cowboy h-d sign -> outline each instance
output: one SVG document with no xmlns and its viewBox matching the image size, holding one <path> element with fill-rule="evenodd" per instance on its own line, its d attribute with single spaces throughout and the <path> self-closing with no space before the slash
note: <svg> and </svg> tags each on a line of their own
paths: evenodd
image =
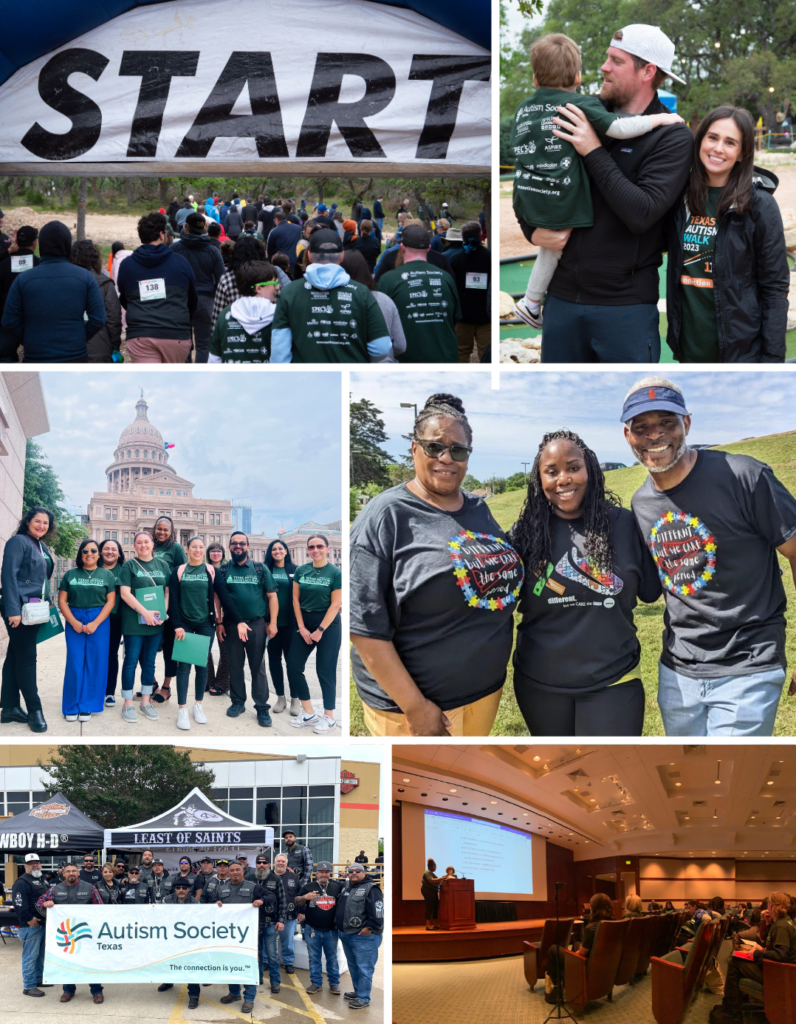
<svg viewBox="0 0 796 1024">
<path fill-rule="evenodd" d="M 286 9 L 272 0 L 238 0 L 231 18 L 221 17 L 215 0 L 167 0 L 127 11 L 19 68 L 0 87 L 0 171 L 32 165 L 60 174 L 68 163 L 87 171 L 114 164 L 113 173 L 219 172 L 233 168 L 254 173 L 345 164 L 372 173 L 486 173 L 490 160 L 490 53 L 481 46 L 413 11 L 371 0 L 290 0 L 290 24 L 315 27 L 291 43 L 281 27 Z"/>
</svg>

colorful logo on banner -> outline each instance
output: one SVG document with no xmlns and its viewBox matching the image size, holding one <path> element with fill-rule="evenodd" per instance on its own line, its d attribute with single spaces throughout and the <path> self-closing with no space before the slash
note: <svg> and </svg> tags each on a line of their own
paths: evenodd
<svg viewBox="0 0 796 1024">
<path fill-rule="evenodd" d="M 92 934 L 91 930 L 86 922 L 73 923 L 71 919 L 65 919 L 57 929 L 56 933 L 57 937 L 56 941 L 59 949 L 68 954 L 73 954 L 79 950 L 79 940 L 87 938 L 92 938 Z"/>
<path fill-rule="evenodd" d="M 681 511 L 669 511 L 660 518 L 651 529 L 648 544 L 664 587 L 672 594 L 683 596 L 693 595 L 710 583 L 716 574 L 717 548 L 715 538 L 706 525 L 696 517 Z"/>
<path fill-rule="evenodd" d="M 342 794 L 347 794 L 358 788 L 360 781 L 354 774 L 346 770 L 341 770 L 340 776 L 341 782 L 340 790 Z"/>
<path fill-rule="evenodd" d="M 612 597 L 620 593 L 623 588 L 623 582 L 618 576 L 600 571 L 592 558 L 581 554 L 573 547 L 569 556 L 565 553 L 556 565 L 556 572 L 562 577 L 576 582 L 601 595 Z"/>
<path fill-rule="evenodd" d="M 517 601 L 524 577 L 524 569 L 518 555 L 507 541 L 494 535 L 466 530 L 454 535 L 448 542 L 449 553 L 453 563 L 456 584 L 462 591 L 465 601 L 469 607 L 493 611 L 502 611 Z"/>
<path fill-rule="evenodd" d="M 31 816 L 41 819 L 50 819 L 68 814 L 70 809 L 69 805 L 54 802 L 38 806 L 31 811 Z"/>
</svg>

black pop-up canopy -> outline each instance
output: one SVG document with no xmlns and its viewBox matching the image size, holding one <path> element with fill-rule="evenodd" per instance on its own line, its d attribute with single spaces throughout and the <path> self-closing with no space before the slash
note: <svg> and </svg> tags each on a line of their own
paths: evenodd
<svg viewBox="0 0 796 1024">
<path fill-rule="evenodd" d="M 103 829 L 59 792 L 45 802 L 28 811 L 0 820 L 0 849 L 13 853 L 35 852 L 52 854 L 73 851 L 91 851 L 100 848 L 103 843 Z"/>
</svg>

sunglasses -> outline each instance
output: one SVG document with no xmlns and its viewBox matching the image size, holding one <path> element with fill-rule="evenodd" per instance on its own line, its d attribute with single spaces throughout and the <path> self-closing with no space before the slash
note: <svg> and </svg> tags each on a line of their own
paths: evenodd
<svg viewBox="0 0 796 1024">
<path fill-rule="evenodd" d="M 413 439 L 420 447 L 428 458 L 438 460 L 446 451 L 450 453 L 452 460 L 456 462 L 467 462 L 473 450 L 473 447 L 460 444 L 446 445 L 440 442 L 429 441 L 415 437 Z"/>
<path fill-rule="evenodd" d="M 243 542 L 230 542 L 229 546 L 230 548 L 237 547 L 242 547 L 242 548 L 247 546 L 247 544 Z"/>
<path fill-rule="evenodd" d="M 323 550 L 326 546 L 322 544 L 318 544 L 316 545 L 308 545 L 308 550 L 312 551 L 313 550 Z"/>
<path fill-rule="evenodd" d="M 94 554 L 98 554 L 98 549 L 96 548 L 91 548 L 87 547 L 83 549 L 83 554 L 89 553 Z"/>
</svg>

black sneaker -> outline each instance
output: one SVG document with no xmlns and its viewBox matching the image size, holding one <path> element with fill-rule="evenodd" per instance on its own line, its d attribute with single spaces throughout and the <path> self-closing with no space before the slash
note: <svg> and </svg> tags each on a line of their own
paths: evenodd
<svg viewBox="0 0 796 1024">
<path fill-rule="evenodd" d="M 31 989 L 23 989 L 23 995 L 34 997 L 44 997 L 45 993 L 37 988 Z"/>
<path fill-rule="evenodd" d="M 268 711 L 257 711 L 257 721 L 259 726 L 266 727 L 271 727 L 273 723 L 272 724 L 272 719 Z"/>
<path fill-rule="evenodd" d="M 189 1000 L 188 1007 L 190 1010 L 198 1008 L 199 1002 L 199 998 L 191 996 Z"/>
<path fill-rule="evenodd" d="M 275 994 L 279 992 L 281 987 L 281 984 L 277 984 L 271 983 L 270 988 L 271 993 Z"/>
<path fill-rule="evenodd" d="M 169 990 L 173 988 L 173 983 L 163 983 L 158 987 L 157 992 L 161 992 Z"/>
<path fill-rule="evenodd" d="M 245 705 L 237 704 L 231 704 L 226 713 L 228 717 L 237 717 L 242 714 L 245 710 Z"/>
<path fill-rule="evenodd" d="M 291 975 L 295 973 L 294 967 L 291 965 L 285 965 L 285 969 L 286 973 L 291 974 Z"/>
</svg>

